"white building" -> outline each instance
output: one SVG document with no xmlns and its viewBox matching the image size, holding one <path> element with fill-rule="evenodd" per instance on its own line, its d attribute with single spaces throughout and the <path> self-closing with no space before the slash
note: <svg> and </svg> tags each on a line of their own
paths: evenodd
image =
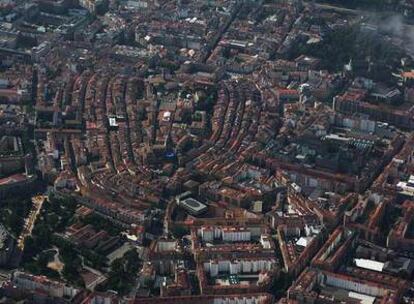
<svg viewBox="0 0 414 304">
<path fill-rule="evenodd" d="M 276 259 L 243 259 L 241 260 L 212 260 L 204 262 L 203 266 L 205 272 L 209 273 L 211 277 L 216 277 L 220 273 L 238 274 L 245 273 L 255 273 L 263 271 L 270 271 L 274 267 L 276 263 Z"/>
<path fill-rule="evenodd" d="M 378 285 L 370 284 L 366 282 L 360 281 L 352 280 L 348 278 L 344 278 L 330 274 L 325 277 L 325 283 L 328 285 L 340 288 L 371 296 L 378 297 L 383 297 L 389 291 Z"/>
<path fill-rule="evenodd" d="M 251 233 L 250 229 L 242 227 L 212 227 L 208 226 L 206 227 L 201 227 L 197 232 L 198 236 L 205 242 L 211 242 L 214 240 L 222 240 L 226 242 L 242 242 L 251 241 L 252 237 L 252 233 Z"/>
<path fill-rule="evenodd" d="M 72 287 L 56 281 L 52 281 L 47 278 L 43 276 L 36 276 L 22 272 L 15 272 L 13 276 L 12 282 L 17 288 L 30 291 L 37 290 L 41 290 L 47 293 L 51 297 L 59 297 L 57 298 L 66 297 L 71 298 L 75 296 L 78 292 L 78 290 Z"/>
</svg>

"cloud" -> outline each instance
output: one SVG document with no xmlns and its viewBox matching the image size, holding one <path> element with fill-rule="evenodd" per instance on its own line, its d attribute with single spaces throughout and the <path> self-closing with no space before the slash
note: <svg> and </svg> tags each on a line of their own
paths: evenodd
<svg viewBox="0 0 414 304">
<path fill-rule="evenodd" d="M 377 27 L 379 32 L 387 35 L 391 37 L 391 38 L 395 38 L 400 39 L 403 43 L 402 47 L 412 56 L 414 56 L 414 26 L 405 23 L 403 15 L 397 14 L 392 15 L 385 18 L 381 18 L 375 15 L 371 19 L 371 23 Z"/>
<path fill-rule="evenodd" d="M 394 15 L 384 20 L 380 25 L 380 28 L 391 35 L 400 39 L 404 42 L 403 47 L 412 55 L 414 55 L 414 27 L 410 25 L 404 23 L 404 19 L 402 15 Z"/>
</svg>

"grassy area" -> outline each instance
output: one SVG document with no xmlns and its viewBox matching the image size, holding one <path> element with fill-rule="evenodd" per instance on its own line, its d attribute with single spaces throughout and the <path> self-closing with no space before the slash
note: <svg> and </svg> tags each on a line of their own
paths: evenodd
<svg viewBox="0 0 414 304">
<path fill-rule="evenodd" d="M 80 286 L 84 285 L 80 276 L 80 271 L 84 265 L 97 269 L 102 270 L 106 267 L 107 260 L 105 254 L 83 247 L 76 246 L 61 236 L 66 231 L 67 227 L 77 222 L 80 222 L 85 225 L 89 224 L 93 226 L 96 231 L 104 230 L 113 236 L 120 235 L 121 229 L 108 220 L 100 216 L 95 214 L 79 219 L 75 217 L 75 212 L 78 207 L 75 199 L 70 197 L 61 198 L 52 195 L 44 202 L 43 207 L 37 220 L 31 236 L 27 238 L 23 255 L 23 267 L 28 271 L 32 273 L 46 275 L 53 278 L 61 278 L 75 285 Z M 62 271 L 59 272 L 50 268 L 49 263 L 54 261 L 56 250 L 59 251 L 59 259 L 64 265 Z M 134 269 L 134 262 L 128 262 L 128 268 Z M 122 275 L 119 275 L 121 281 Z"/>
<path fill-rule="evenodd" d="M 37 256 L 33 261 L 28 262 L 24 265 L 26 270 L 32 273 L 45 275 L 50 278 L 60 278 L 60 274 L 56 271 L 52 269 L 51 269 L 47 266 L 50 261 L 52 261 L 55 253 L 53 250 L 48 250 L 40 253 Z"/>
<path fill-rule="evenodd" d="M 83 285 L 78 271 L 81 265 L 81 259 L 76 251 L 71 244 L 54 235 L 55 232 L 63 232 L 67 226 L 73 222 L 73 218 L 77 205 L 75 200 L 71 198 L 58 198 L 52 195 L 44 203 L 40 215 L 37 220 L 31 236 L 26 239 L 22 262 L 24 269 L 32 273 L 46 275 L 53 278 L 59 278 L 60 274 L 56 271 L 51 269 L 47 266 L 49 262 L 53 260 L 54 254 L 52 247 L 58 247 L 60 260 L 65 264 L 62 273 L 63 278 L 72 283 L 79 285 Z"/>
</svg>

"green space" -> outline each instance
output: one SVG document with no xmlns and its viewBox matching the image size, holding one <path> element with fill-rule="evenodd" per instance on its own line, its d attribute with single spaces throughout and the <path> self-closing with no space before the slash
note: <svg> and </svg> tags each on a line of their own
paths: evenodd
<svg viewBox="0 0 414 304">
<path fill-rule="evenodd" d="M 10 197 L 12 198 L 0 199 L 0 221 L 10 233 L 11 233 L 17 238 L 20 234 L 23 228 L 25 218 L 27 217 L 30 211 L 32 204 L 31 197 Z"/>
<path fill-rule="evenodd" d="M 390 47 L 389 42 L 385 40 L 375 33 L 366 32 L 358 25 L 354 25 L 328 32 L 320 43 L 310 44 L 303 43 L 298 45 L 292 53 L 290 57 L 295 58 L 302 54 L 311 56 L 321 58 L 322 68 L 332 71 L 342 70 L 345 64 L 348 64 L 352 59 L 353 71 L 357 76 L 365 76 L 377 81 L 388 81 L 392 79 L 391 72 L 400 65 L 400 59 L 402 56 L 402 51 L 395 47 Z"/>
<path fill-rule="evenodd" d="M 98 287 L 97 289 L 102 291 L 107 290 L 113 290 L 117 292 L 121 295 L 125 295 L 131 290 L 135 283 L 134 278 L 135 278 L 142 265 L 142 261 L 140 259 L 136 250 L 133 249 L 125 253 L 123 257 L 115 260 L 111 265 L 111 269 L 108 275 L 109 278 L 108 281 Z"/>
<path fill-rule="evenodd" d="M 229 275 L 228 279 L 231 286 L 232 285 L 236 285 L 240 284 L 240 280 L 238 276 L 236 275 Z"/>
<path fill-rule="evenodd" d="M 54 234 L 56 232 L 63 232 L 68 225 L 72 223 L 75 210 L 77 206 L 76 201 L 72 198 L 59 198 L 51 194 L 48 199 L 43 203 L 42 209 L 33 229 L 32 235 L 26 239 L 22 262 L 24 269 L 34 274 L 41 274 L 56 278 L 60 277 L 59 273 L 47 267 L 48 263 L 53 260 L 54 253 L 52 249 L 56 246 L 59 250 L 59 254 L 60 260 L 64 263 L 64 267 L 62 273 L 63 278 L 72 283 L 77 285 L 81 285 L 80 278 L 78 270 L 81 265 L 81 260 L 76 251 L 69 243 L 65 242 Z"/>
<path fill-rule="evenodd" d="M 106 256 L 93 251 L 84 247 L 77 247 L 73 244 L 61 236 L 68 227 L 78 221 L 80 221 L 84 224 L 91 224 L 97 231 L 102 230 L 106 230 L 109 234 L 114 235 L 119 234 L 120 230 L 110 222 L 97 215 L 93 214 L 81 220 L 75 218 L 75 212 L 78 206 L 74 197 L 58 197 L 52 194 L 48 198 L 44 203 L 43 207 L 35 224 L 32 235 L 26 239 L 22 263 L 24 269 L 34 274 L 41 274 L 56 278 L 60 277 L 69 282 L 81 287 L 83 283 L 79 272 L 84 265 L 101 270 L 106 267 Z M 48 267 L 48 263 L 54 260 L 55 248 L 59 251 L 59 259 L 64 265 L 63 269 L 60 273 Z"/>
<path fill-rule="evenodd" d="M 188 228 L 187 227 L 176 225 L 178 226 L 174 226 L 171 230 L 171 234 L 176 238 L 179 239 L 186 235 L 188 235 L 190 232 Z"/>
</svg>

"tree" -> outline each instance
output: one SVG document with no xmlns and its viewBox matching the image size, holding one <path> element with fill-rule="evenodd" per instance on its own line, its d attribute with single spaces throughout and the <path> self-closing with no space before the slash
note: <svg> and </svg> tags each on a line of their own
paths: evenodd
<svg viewBox="0 0 414 304">
<path fill-rule="evenodd" d="M 189 232 L 188 228 L 181 226 L 176 226 L 171 229 L 171 232 L 175 237 L 179 238 L 183 237 L 183 236 L 188 234 Z"/>
<path fill-rule="evenodd" d="M 142 264 L 136 249 L 132 249 L 126 253 L 125 253 L 123 257 L 115 260 L 111 265 L 111 270 L 109 274 L 109 278 L 106 284 L 105 288 L 108 290 L 114 290 L 123 295 L 130 291 L 132 284 L 135 281 L 131 278 L 135 278 Z"/>
</svg>

